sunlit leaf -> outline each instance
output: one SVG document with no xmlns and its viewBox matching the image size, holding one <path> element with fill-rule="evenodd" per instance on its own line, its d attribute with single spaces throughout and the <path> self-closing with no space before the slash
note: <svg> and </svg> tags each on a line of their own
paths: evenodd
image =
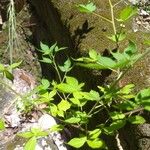
<svg viewBox="0 0 150 150">
<path fill-rule="evenodd" d="M 128 6 L 122 10 L 120 14 L 120 16 L 118 20 L 121 21 L 125 21 L 129 19 L 131 17 L 137 13 L 137 8 L 135 7 Z"/>
<path fill-rule="evenodd" d="M 51 85 L 50 84 L 49 80 L 45 79 L 42 79 L 41 82 L 43 86 L 44 89 L 49 89 L 47 88 Z"/>
<path fill-rule="evenodd" d="M 39 128 L 31 128 L 31 132 L 33 133 L 35 137 L 40 137 L 47 136 L 49 133 L 45 131 L 43 131 Z"/>
<path fill-rule="evenodd" d="M 35 137 L 31 137 L 33 138 L 29 139 L 25 145 L 24 150 L 35 150 L 36 144 L 36 138 Z"/>
<path fill-rule="evenodd" d="M 56 105 L 55 104 L 51 104 L 49 108 L 50 108 L 50 113 L 52 116 L 56 116 L 58 111 L 58 109 Z"/>
<path fill-rule="evenodd" d="M 96 61 L 97 60 L 99 55 L 98 55 L 96 51 L 92 49 L 92 50 L 89 51 L 89 57 Z"/>
<path fill-rule="evenodd" d="M 87 13 L 91 13 L 96 10 L 96 5 L 95 7 L 94 3 L 91 2 L 85 5 L 81 4 L 78 5 L 78 7 L 79 11 L 82 12 Z"/>
<path fill-rule="evenodd" d="M 93 149 L 101 148 L 105 145 L 103 141 L 99 139 L 94 139 L 96 140 L 87 140 L 87 143 L 89 146 L 90 147 Z"/>
<path fill-rule="evenodd" d="M 2 64 L 0 64 L 0 71 L 4 71 L 5 69 L 4 65 Z"/>
<path fill-rule="evenodd" d="M 145 119 L 141 116 L 135 115 L 137 116 L 130 116 L 128 119 L 128 121 L 132 123 L 133 124 L 141 124 L 145 123 Z"/>
<path fill-rule="evenodd" d="M 57 45 L 54 50 L 56 51 L 54 52 L 62 51 L 60 50 L 64 50 L 68 47 L 63 47 L 59 48 Z"/>
<path fill-rule="evenodd" d="M 126 123 L 126 121 L 124 120 L 118 120 L 114 121 L 112 124 L 111 123 L 109 127 L 105 127 L 104 130 L 107 134 L 111 134 L 115 131 L 123 127 Z"/>
<path fill-rule="evenodd" d="M 66 100 L 61 100 L 61 102 L 57 105 L 59 109 L 60 110 L 64 111 L 68 110 L 71 106 L 71 104 Z"/>
<path fill-rule="evenodd" d="M 50 64 L 52 63 L 52 60 L 50 58 L 44 57 L 42 58 L 44 59 L 39 61 Z"/>
<path fill-rule="evenodd" d="M 64 62 L 64 65 L 63 66 L 59 66 L 59 69 L 63 72 L 67 72 L 71 70 L 71 62 L 69 58 Z"/>
<path fill-rule="evenodd" d="M 64 127 L 65 126 L 61 125 L 57 124 L 57 125 L 52 126 L 50 129 L 51 132 L 62 131 Z"/>
<path fill-rule="evenodd" d="M 134 84 L 129 84 L 125 86 L 121 89 L 119 89 L 121 90 L 117 93 L 128 94 L 132 91 L 135 86 Z"/>
<path fill-rule="evenodd" d="M 96 129 L 92 131 L 89 131 L 89 137 L 90 139 L 94 139 L 98 138 L 101 133 L 101 130 L 100 129 Z"/>
<path fill-rule="evenodd" d="M 66 119 L 65 122 L 73 124 L 75 123 L 79 123 L 81 120 L 81 118 L 73 117 Z"/>
<path fill-rule="evenodd" d="M 113 120 L 117 120 L 126 118 L 124 117 L 126 116 L 122 113 L 118 112 L 111 112 L 110 115 L 112 119 Z"/>
<path fill-rule="evenodd" d="M 80 138 L 74 138 L 69 141 L 68 144 L 69 145 L 73 147 L 78 148 L 82 147 L 85 143 L 87 139 L 87 137 L 82 137 Z"/>
<path fill-rule="evenodd" d="M 100 99 L 100 97 L 99 93 L 93 90 L 89 91 L 91 92 L 84 92 L 83 95 L 85 99 L 90 100 L 96 100 L 96 101 Z"/>
<path fill-rule="evenodd" d="M 24 138 L 30 138 L 34 136 L 34 134 L 30 131 L 26 131 L 28 132 L 19 133 L 16 135 L 20 136 Z"/>
<path fill-rule="evenodd" d="M 41 42 L 40 41 L 40 46 L 43 51 L 45 51 L 49 50 L 49 46 Z"/>
<path fill-rule="evenodd" d="M 107 38 L 114 42 L 119 42 L 125 39 L 126 38 L 126 34 L 123 32 L 119 33 L 118 33 L 115 35 L 107 36 Z"/>
<path fill-rule="evenodd" d="M 9 68 L 14 69 L 18 67 L 18 65 L 19 67 L 22 62 L 21 60 L 20 62 L 11 64 L 9 67 Z"/>
<path fill-rule="evenodd" d="M 99 64 L 105 67 L 106 68 L 114 68 L 114 67 L 116 64 L 116 62 L 110 58 L 108 57 L 100 57 L 98 61 L 98 65 Z"/>
<path fill-rule="evenodd" d="M 62 92 L 67 93 L 73 93 L 81 90 L 81 88 L 85 85 L 83 83 L 79 84 L 78 83 L 78 82 L 75 78 L 71 77 L 66 77 L 66 83 L 61 83 L 56 86 L 56 88 Z"/>
<path fill-rule="evenodd" d="M 2 118 L 1 120 L 0 118 L 0 130 L 4 130 L 5 128 L 5 123 Z"/>
</svg>

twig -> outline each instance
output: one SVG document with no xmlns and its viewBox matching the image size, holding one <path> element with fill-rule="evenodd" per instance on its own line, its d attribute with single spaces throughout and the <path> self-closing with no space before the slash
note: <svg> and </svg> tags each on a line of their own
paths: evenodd
<svg viewBox="0 0 150 150">
<path fill-rule="evenodd" d="M 129 115 L 145 110 L 143 109 L 145 108 L 141 107 L 139 108 L 138 108 L 134 110 L 124 113 L 124 115 Z"/>
<path fill-rule="evenodd" d="M 117 133 L 115 137 L 117 144 L 117 146 L 119 150 L 123 150 L 123 148 L 121 144 L 121 142 L 119 138 L 119 133 Z"/>
</svg>

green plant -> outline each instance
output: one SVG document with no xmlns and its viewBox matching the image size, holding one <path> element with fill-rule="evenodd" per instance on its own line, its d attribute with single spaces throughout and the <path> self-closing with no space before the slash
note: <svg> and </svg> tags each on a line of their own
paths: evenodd
<svg viewBox="0 0 150 150">
<path fill-rule="evenodd" d="M 120 42 L 126 37 L 122 26 L 118 33 L 118 31 L 116 28 L 114 14 L 113 9 L 120 1 L 116 4 L 112 5 L 111 1 L 109 0 L 111 11 L 111 19 L 106 18 L 100 15 L 95 13 L 96 6 L 91 2 L 85 5 L 81 4 L 78 5 L 79 11 L 87 13 L 91 13 L 99 17 L 112 24 L 113 31 L 114 31 L 113 35 L 107 37 L 116 43 L 117 50 L 116 52 L 110 51 L 111 57 L 107 56 L 103 56 L 95 51 L 93 49 L 89 51 L 89 56 L 76 59 L 67 59 L 63 65 L 59 65 L 56 61 L 56 56 L 61 50 L 65 50 L 65 47 L 59 48 L 56 43 L 50 47 L 44 43 L 40 43 L 41 48 L 40 53 L 41 51 L 43 55 L 41 62 L 43 62 L 52 65 L 57 73 L 58 79 L 57 81 L 50 81 L 46 79 L 41 79 L 41 84 L 35 90 L 38 96 L 31 105 L 37 106 L 41 104 L 46 104 L 47 108 L 42 111 L 45 111 L 51 115 L 58 118 L 60 122 L 57 129 L 62 129 L 62 127 L 70 126 L 78 131 L 78 136 L 71 139 L 67 144 L 75 148 L 80 148 L 86 144 L 92 149 L 98 148 L 101 149 L 107 149 L 107 146 L 102 138 L 101 134 L 110 135 L 116 135 L 117 140 L 119 141 L 118 134 L 118 130 L 123 127 L 124 127 L 127 122 L 134 124 L 143 124 L 146 120 L 137 112 L 144 111 L 150 111 L 150 88 L 144 89 L 137 93 L 133 92 L 135 85 L 129 84 L 124 86 L 120 86 L 119 83 L 120 81 L 131 67 L 139 60 L 145 56 L 150 51 L 149 47 L 142 55 L 138 53 L 136 45 L 133 41 L 129 40 L 129 43 L 127 47 L 121 51 L 119 49 Z M 84 91 L 84 87 L 85 83 L 81 83 L 74 77 L 67 74 L 72 70 L 74 65 L 85 67 L 89 69 L 93 69 L 100 70 L 109 69 L 117 73 L 116 79 L 110 85 L 100 86 L 97 87 L 97 90 Z M 30 129 L 32 130 L 21 134 L 22 137 L 29 138 L 29 140 L 26 144 L 25 149 L 29 149 L 29 145 L 31 145 L 31 149 L 34 149 L 36 142 L 37 137 L 41 136 L 46 135 L 44 131 Z M 123 23 L 136 13 L 136 8 L 127 7 L 121 11 L 118 21 Z M 94 121 L 94 116 L 98 114 L 100 119 L 101 112 L 104 111 L 107 113 L 105 120 L 95 126 L 91 128 L 89 124 Z M 87 107 L 89 103 L 92 104 L 92 107 Z M 57 102 L 54 101 L 57 99 Z"/>
<path fill-rule="evenodd" d="M 108 86 L 98 87 L 98 91 L 91 90 L 87 92 L 83 91 L 84 83 L 79 83 L 77 79 L 71 76 L 67 76 L 67 72 L 69 72 L 72 68 L 72 64 L 70 60 L 65 61 L 63 67 L 56 63 L 55 57 L 59 51 L 65 48 L 60 48 L 55 44 L 49 47 L 41 42 L 41 50 L 40 50 L 43 54 L 43 59 L 40 61 L 50 64 L 55 68 L 59 78 L 59 82 L 53 81 L 49 81 L 43 78 L 41 84 L 38 88 L 39 96 L 35 101 L 36 106 L 43 103 L 47 105 L 46 111 L 55 117 L 59 118 L 61 125 L 65 126 L 69 125 L 79 130 L 80 135 L 70 140 L 68 144 L 76 148 L 81 148 L 86 142 L 90 148 L 106 148 L 105 142 L 101 138 L 101 133 L 111 135 L 116 134 L 118 130 L 124 126 L 128 122 L 135 124 L 141 124 L 145 122 L 145 119 L 141 116 L 135 114 L 138 112 L 144 110 L 149 110 L 149 102 L 146 100 L 149 99 L 150 94 L 149 89 L 145 89 L 136 94 L 132 92 L 134 85 L 130 84 L 123 87 L 118 87 L 117 85 L 121 78 L 123 77 L 124 73 L 113 83 Z M 86 58 L 79 58 L 86 60 L 87 66 L 89 61 L 96 65 L 97 60 L 103 64 L 97 69 L 110 69 L 114 70 L 120 68 L 130 68 L 136 60 L 140 58 L 144 55 L 138 55 L 135 50 L 135 46 L 132 42 L 128 42 L 130 43 L 123 53 L 113 53 L 114 58 L 112 60 L 108 57 L 103 58 L 103 56 L 101 56 L 94 51 L 93 50 L 88 53 L 90 57 Z M 94 115 L 101 112 L 103 110 L 107 111 L 109 117 L 103 123 L 96 126 L 93 130 L 89 130 L 89 124 L 93 119 Z M 85 109 L 87 104 L 95 102 L 92 108 Z M 57 94 L 59 101 L 56 105 L 55 103 L 55 98 Z M 114 63 L 113 67 L 109 65 Z M 60 76 L 63 74 L 60 72 L 64 72 L 63 76 Z M 128 61 L 125 61 L 126 56 Z M 113 63 L 108 63 L 113 60 Z"/>
<path fill-rule="evenodd" d="M 25 145 L 24 150 L 34 150 L 36 146 L 36 140 L 41 137 L 49 135 L 48 134 L 48 132 L 44 131 L 40 130 L 42 129 L 36 128 L 31 128 L 31 130 L 27 132 L 22 133 L 18 133 L 18 136 L 22 136 L 21 137 L 29 139 Z"/>
<path fill-rule="evenodd" d="M 9 37 L 8 46 L 9 53 L 10 59 L 10 64 L 14 63 L 13 62 L 13 54 L 14 50 L 19 49 L 19 42 L 16 26 L 16 17 L 15 4 L 14 0 L 10 0 L 8 7 L 7 14 L 8 12 L 8 23 L 9 35 L 8 39 Z"/>
</svg>

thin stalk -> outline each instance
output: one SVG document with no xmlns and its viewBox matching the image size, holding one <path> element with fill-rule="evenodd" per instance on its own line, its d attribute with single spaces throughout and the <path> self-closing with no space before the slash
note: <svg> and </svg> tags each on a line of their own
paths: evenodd
<svg viewBox="0 0 150 150">
<path fill-rule="evenodd" d="M 8 21 L 9 35 L 9 40 L 8 44 L 10 59 L 10 64 L 12 64 L 13 60 L 13 51 L 15 48 L 19 48 L 19 42 L 16 30 L 16 20 L 15 11 L 15 7 L 14 0 L 10 0 L 9 6 L 8 9 L 8 19 L 9 17 Z"/>
<path fill-rule="evenodd" d="M 111 19 L 112 19 L 111 21 L 113 28 L 115 36 L 117 32 L 116 31 L 115 21 L 114 17 L 114 13 L 113 6 L 111 2 L 111 0 L 109 0 L 109 2 L 111 13 Z"/>
<path fill-rule="evenodd" d="M 128 116 L 129 114 L 129 116 L 133 114 L 144 110 L 144 109 L 145 108 L 142 107 L 138 108 L 134 110 L 124 113 L 124 115 Z"/>
<path fill-rule="evenodd" d="M 54 67 L 57 73 L 59 80 L 60 84 L 62 80 L 61 77 L 60 73 L 57 66 L 54 58 L 53 57 L 53 61 Z"/>
<path fill-rule="evenodd" d="M 102 95 L 98 101 L 97 101 L 89 112 L 88 115 L 92 115 L 91 114 L 95 109 L 99 103 L 99 101 L 103 99 L 105 97 L 105 93 L 104 95 Z"/>
<path fill-rule="evenodd" d="M 96 16 L 97 16 L 102 19 L 112 24 L 112 21 L 109 19 L 105 17 L 103 17 L 103 16 L 98 14 L 94 12 L 91 13 L 94 14 Z"/>
<path fill-rule="evenodd" d="M 114 7 L 116 6 L 123 1 L 125 0 L 121 0 L 119 1 L 112 6 Z"/>
</svg>

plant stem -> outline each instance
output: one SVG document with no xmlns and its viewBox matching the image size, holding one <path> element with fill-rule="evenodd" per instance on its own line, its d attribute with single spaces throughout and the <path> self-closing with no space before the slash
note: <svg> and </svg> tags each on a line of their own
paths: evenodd
<svg viewBox="0 0 150 150">
<path fill-rule="evenodd" d="M 103 17 L 103 16 L 98 14 L 94 12 L 91 13 L 94 14 L 96 16 L 97 16 L 102 19 L 112 24 L 112 21 L 109 19 L 105 17 Z"/>
<path fill-rule="evenodd" d="M 95 109 L 99 103 L 99 101 L 103 99 L 105 97 L 105 93 L 104 95 L 102 95 L 98 101 L 97 101 L 89 112 L 88 115 L 90 115 Z"/>
<path fill-rule="evenodd" d="M 60 84 L 62 80 L 61 77 L 60 73 L 56 64 L 55 59 L 53 56 L 53 61 L 54 67 L 57 73 L 59 80 Z"/>
<path fill-rule="evenodd" d="M 138 108 L 134 110 L 124 113 L 124 115 L 127 115 L 125 116 L 129 115 L 139 112 L 145 110 L 143 109 L 145 108 L 142 107 Z"/>
<path fill-rule="evenodd" d="M 109 0 L 109 2 L 111 13 L 111 17 L 112 19 L 111 21 L 113 28 L 115 36 L 117 32 L 116 31 L 115 21 L 114 17 L 114 13 L 113 6 L 111 2 L 111 0 Z"/>
</svg>

